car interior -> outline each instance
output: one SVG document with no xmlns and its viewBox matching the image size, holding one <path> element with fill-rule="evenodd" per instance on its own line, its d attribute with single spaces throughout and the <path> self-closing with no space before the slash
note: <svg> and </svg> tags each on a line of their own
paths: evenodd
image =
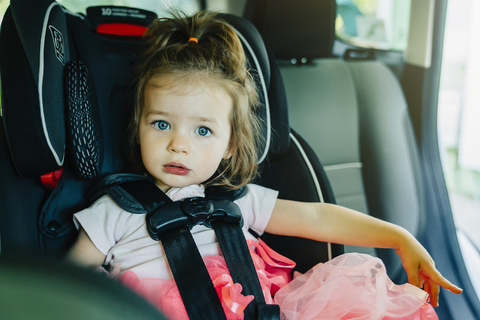
<svg viewBox="0 0 480 320">
<path fill-rule="evenodd" d="M 261 175 L 256 183 L 280 191 L 279 198 L 302 201 L 336 203 L 402 226 L 414 235 L 429 251 L 443 275 L 465 290 L 460 296 L 441 290 L 440 306 L 435 309 L 440 319 L 480 319 L 480 304 L 459 248 L 435 138 L 435 101 L 431 97 L 439 67 L 435 49 L 441 45 L 441 28 L 434 28 L 430 67 L 421 67 L 393 53 L 355 47 L 337 40 L 335 25 L 341 1 L 329 0 L 245 0 L 228 2 L 223 17 L 234 27 L 244 47 L 262 104 L 259 114 L 263 121 L 264 144 L 259 154 Z M 74 213 L 88 206 L 90 190 L 104 177 L 124 170 L 124 138 L 131 98 L 131 68 L 146 28 L 159 14 L 144 8 L 93 4 L 83 13 L 73 12 L 59 2 L 48 0 L 11 0 L 0 28 L 1 149 L 0 214 L 0 318 L 11 319 L 109 318 L 162 319 L 162 315 L 142 299 L 118 284 L 60 261 L 78 235 L 71 218 Z M 394 283 L 406 283 L 407 278 L 399 258 L 393 250 L 353 247 L 264 233 L 261 237 L 271 248 L 297 262 L 296 271 L 303 272 L 344 252 L 364 252 L 381 258 Z M 441 24 L 445 14 L 446 1 L 435 1 L 435 9 L 423 11 L 422 3 L 412 0 L 412 21 L 424 21 L 426 11 L 433 25 Z M 198 9 L 210 9 L 209 1 L 198 1 Z M 29 294 L 39 286 L 44 293 Z M 414 23 L 409 33 L 416 32 Z"/>
<path fill-rule="evenodd" d="M 262 1 L 249 1 L 246 8 L 253 13 L 250 19 L 257 27 L 278 60 L 285 86 L 288 104 L 290 109 L 289 116 L 291 127 L 296 129 L 312 147 L 323 165 L 333 189 L 337 203 L 394 223 L 403 226 L 418 238 L 423 230 L 425 217 L 421 203 L 421 183 L 418 178 L 419 162 L 412 126 L 400 84 L 386 65 L 369 57 L 351 57 L 348 50 L 343 58 L 334 57 L 332 51 L 335 38 L 335 1 L 303 2 L 293 11 L 287 0 L 275 6 L 261 6 Z M 349 248 L 353 251 L 364 250 L 368 253 L 378 255 L 386 262 L 390 277 L 400 280 L 402 268 L 400 261 L 394 252 L 383 250 L 374 253 L 372 248 Z M 281 26 L 286 19 L 294 20 L 291 24 Z M 315 47 L 311 45 L 311 38 L 317 39 Z M 301 30 L 312 30 L 308 35 Z M 292 58 L 300 62 L 291 64 Z M 283 37 L 275 37 L 279 32 Z M 306 62 L 302 63 L 302 58 L 307 58 Z"/>
</svg>

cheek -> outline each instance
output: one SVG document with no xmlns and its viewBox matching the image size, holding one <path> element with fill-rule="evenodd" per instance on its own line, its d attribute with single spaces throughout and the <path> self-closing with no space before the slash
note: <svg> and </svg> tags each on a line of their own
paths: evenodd
<svg viewBox="0 0 480 320">
<path fill-rule="evenodd" d="M 155 155 L 154 148 L 152 148 L 152 145 L 148 143 L 144 143 L 140 145 L 140 149 L 142 160 L 146 166 L 155 160 Z"/>
<path fill-rule="evenodd" d="M 203 150 L 200 154 L 196 153 L 196 157 L 200 160 L 201 157 L 201 161 L 207 165 L 207 166 L 212 167 L 216 166 L 215 169 L 219 166 L 221 161 L 225 158 L 226 150 L 227 147 L 223 144 L 219 145 L 204 149 Z"/>
<path fill-rule="evenodd" d="M 235 147 L 235 143 L 233 141 L 229 141 L 226 147 L 225 152 L 223 158 L 224 159 L 230 159 L 233 153 L 234 147 Z"/>
<path fill-rule="evenodd" d="M 220 154 L 221 159 L 226 159 L 230 157 L 231 146 L 231 142 L 229 140 L 225 140 L 218 146 L 216 151 L 219 156 Z"/>
</svg>

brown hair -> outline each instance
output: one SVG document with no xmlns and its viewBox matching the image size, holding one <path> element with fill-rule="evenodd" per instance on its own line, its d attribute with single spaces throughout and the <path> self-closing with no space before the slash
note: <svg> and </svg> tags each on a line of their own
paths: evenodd
<svg viewBox="0 0 480 320">
<path fill-rule="evenodd" d="M 139 121 L 144 102 L 144 90 L 152 79 L 168 78 L 169 82 L 194 84 L 200 81 L 223 88 L 232 98 L 233 106 L 230 116 L 232 130 L 231 135 L 232 157 L 221 162 L 217 171 L 208 181 L 204 182 L 205 185 L 221 185 L 233 189 L 239 188 L 254 179 L 257 174 L 258 148 L 260 141 L 260 121 L 256 114 L 258 106 L 258 98 L 254 81 L 247 68 L 246 59 L 241 43 L 233 28 L 215 13 L 203 11 L 189 17 L 177 12 L 172 12 L 172 18 L 155 19 L 145 34 L 146 48 L 139 57 L 135 70 L 136 74 L 135 88 L 134 113 L 129 126 L 129 145 L 130 161 L 134 172 L 145 173 L 146 171 L 142 163 L 138 141 L 138 133 Z M 190 38 L 195 38 L 196 42 Z"/>
</svg>

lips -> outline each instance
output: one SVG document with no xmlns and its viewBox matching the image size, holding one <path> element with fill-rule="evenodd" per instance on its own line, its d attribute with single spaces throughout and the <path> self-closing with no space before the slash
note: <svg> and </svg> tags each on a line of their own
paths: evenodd
<svg viewBox="0 0 480 320">
<path fill-rule="evenodd" d="M 164 166 L 164 171 L 171 174 L 180 175 L 186 175 L 191 171 L 187 167 L 180 163 L 172 162 L 165 165 Z"/>
</svg>

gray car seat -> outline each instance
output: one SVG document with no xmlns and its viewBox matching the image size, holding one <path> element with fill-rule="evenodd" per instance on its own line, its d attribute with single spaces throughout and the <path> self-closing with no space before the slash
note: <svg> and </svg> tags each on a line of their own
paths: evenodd
<svg viewBox="0 0 480 320">
<path fill-rule="evenodd" d="M 402 226 L 418 238 L 423 228 L 423 217 L 422 190 L 419 175 L 419 161 L 410 118 L 400 83 L 387 66 L 367 55 L 367 59 L 354 59 L 348 55 L 343 59 L 332 55 L 335 34 L 336 0 L 315 1 L 307 0 L 291 2 L 286 0 L 268 1 L 251 0 L 246 2 L 245 17 L 251 20 L 261 33 L 265 41 L 272 49 L 278 61 L 285 85 L 289 110 L 290 126 L 301 134 L 319 157 L 330 181 L 338 204 L 342 205 Z M 361 251 L 379 256 L 385 263 L 390 277 L 400 281 L 404 274 L 400 260 L 393 250 L 351 247 L 346 246 L 346 251 Z"/>
</svg>

